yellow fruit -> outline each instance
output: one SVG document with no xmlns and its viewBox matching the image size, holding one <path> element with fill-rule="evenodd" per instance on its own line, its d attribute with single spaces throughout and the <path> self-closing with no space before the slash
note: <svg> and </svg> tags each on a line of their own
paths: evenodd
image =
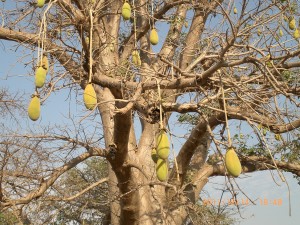
<svg viewBox="0 0 300 225">
<path fill-rule="evenodd" d="M 137 66 L 141 66 L 141 61 L 139 53 L 137 50 L 134 50 L 132 53 L 132 60 L 133 64 L 135 64 Z"/>
<path fill-rule="evenodd" d="M 282 140 L 281 139 L 281 135 L 279 134 L 275 134 L 275 139 L 278 141 Z"/>
<path fill-rule="evenodd" d="M 36 96 L 34 96 L 31 100 L 29 105 L 28 108 L 28 115 L 31 120 L 35 121 L 39 119 L 40 113 L 40 99 Z"/>
<path fill-rule="evenodd" d="M 234 14 L 237 14 L 238 12 L 236 7 L 235 6 L 233 12 L 234 10 Z"/>
<path fill-rule="evenodd" d="M 259 37 L 262 33 L 260 29 L 257 30 L 257 34 Z"/>
<path fill-rule="evenodd" d="M 85 41 L 88 46 L 89 44 L 89 37 L 85 37 Z"/>
<path fill-rule="evenodd" d="M 43 7 L 45 3 L 45 0 L 37 0 L 37 4 L 35 4 L 39 7 Z"/>
<path fill-rule="evenodd" d="M 94 109 L 97 103 L 97 99 L 95 90 L 94 89 L 92 84 L 87 84 L 89 85 L 86 85 L 84 92 L 84 96 L 83 97 L 84 99 L 84 103 L 87 109 L 91 110 Z"/>
<path fill-rule="evenodd" d="M 157 154 L 159 158 L 163 159 L 167 159 L 169 155 L 170 150 L 168 137 L 165 131 L 161 130 L 160 133 L 157 137 Z"/>
<path fill-rule="evenodd" d="M 279 30 L 279 36 L 282 37 L 283 36 L 283 32 L 280 28 Z"/>
<path fill-rule="evenodd" d="M 300 37 L 300 33 L 298 29 L 297 28 L 294 32 L 293 36 L 296 40 L 297 39 Z"/>
<path fill-rule="evenodd" d="M 131 8 L 129 4 L 130 3 L 125 2 L 122 7 L 122 16 L 124 20 L 126 20 L 130 19 L 131 13 Z"/>
<path fill-rule="evenodd" d="M 233 148 L 229 148 L 226 153 L 225 156 L 225 165 L 227 169 L 228 173 L 235 177 L 238 177 L 241 172 L 241 166 L 240 161 L 234 149 Z"/>
<path fill-rule="evenodd" d="M 168 166 L 166 161 L 162 159 L 158 159 L 156 165 L 156 171 L 157 177 L 159 181 L 163 182 L 167 180 L 168 172 Z"/>
<path fill-rule="evenodd" d="M 296 22 L 294 18 L 293 18 L 289 20 L 289 27 L 292 31 L 293 30 L 296 28 Z"/>
<path fill-rule="evenodd" d="M 42 60 L 42 64 L 41 62 L 43 68 L 48 72 L 49 68 L 49 64 L 47 56 L 43 56 Z"/>
<path fill-rule="evenodd" d="M 41 66 L 40 66 L 36 69 L 35 78 L 35 84 L 37 88 L 39 88 L 43 87 L 45 82 L 46 78 L 47 71 Z"/>
<path fill-rule="evenodd" d="M 151 152 L 151 157 L 154 163 L 157 163 L 158 158 L 156 149 L 154 147 Z"/>
<path fill-rule="evenodd" d="M 150 33 L 150 42 L 153 46 L 154 45 L 158 44 L 159 40 L 159 37 L 157 32 L 155 28 L 153 28 Z"/>
</svg>

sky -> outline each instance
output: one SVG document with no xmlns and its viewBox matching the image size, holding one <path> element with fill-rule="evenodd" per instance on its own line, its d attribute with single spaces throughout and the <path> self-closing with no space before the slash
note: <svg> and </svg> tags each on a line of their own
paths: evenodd
<svg viewBox="0 0 300 225">
<path fill-rule="evenodd" d="M 288 189 L 286 183 L 281 182 L 275 172 L 275 179 L 280 185 L 279 187 L 273 180 L 269 171 L 264 171 L 247 174 L 242 174 L 236 181 L 242 191 L 248 195 L 251 199 L 255 200 L 256 205 L 251 204 L 247 205 L 243 204 L 244 200 L 246 203 L 246 197 L 242 195 L 241 191 L 236 190 L 239 194 L 237 199 L 241 201 L 242 208 L 241 213 L 242 218 L 235 212 L 234 217 L 240 221 L 236 224 L 245 225 L 299 225 L 300 221 L 300 186 L 290 173 L 284 173 L 288 184 L 290 188 L 291 198 L 291 216 L 289 216 L 289 210 Z M 5 41 L 0 41 L 0 87 L 7 87 L 11 93 L 19 92 L 24 94 L 25 105 L 29 104 L 30 96 L 34 89 L 34 74 L 31 66 L 25 66 L 25 62 L 34 56 L 30 55 L 24 56 L 21 51 L 16 51 L 12 45 Z M 63 120 L 69 109 L 78 113 L 77 122 L 85 115 L 83 103 L 78 96 L 76 103 L 73 92 L 72 100 L 68 99 L 69 92 L 52 93 L 42 107 L 41 118 L 39 122 L 35 123 L 27 119 L 25 123 L 29 128 L 49 123 L 52 121 L 58 122 Z M 201 195 L 202 199 L 211 200 L 218 202 L 221 198 L 221 193 L 220 189 L 225 189 L 225 177 L 215 177 L 210 179 Z M 228 201 L 231 196 L 227 193 L 222 200 Z M 236 207 L 229 207 L 228 211 L 236 212 Z M 166 29 L 160 28 L 159 31 L 162 32 Z M 179 141 L 175 148 L 179 148 Z"/>
</svg>

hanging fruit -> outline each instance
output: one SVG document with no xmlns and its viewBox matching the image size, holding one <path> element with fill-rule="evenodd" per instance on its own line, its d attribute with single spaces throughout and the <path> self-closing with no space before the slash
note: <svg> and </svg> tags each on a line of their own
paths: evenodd
<svg viewBox="0 0 300 225">
<path fill-rule="evenodd" d="M 262 33 L 262 32 L 258 27 L 257 34 L 259 37 Z"/>
<path fill-rule="evenodd" d="M 46 78 L 47 70 L 45 70 L 42 66 L 38 66 L 40 67 L 37 67 L 35 74 L 35 86 L 38 88 L 42 88 L 44 86 Z"/>
<path fill-rule="evenodd" d="M 133 64 L 135 64 L 137 66 L 141 66 L 141 61 L 139 53 L 137 50 L 134 50 L 132 53 L 132 60 Z"/>
<path fill-rule="evenodd" d="M 131 15 L 131 7 L 129 3 L 127 2 L 125 2 L 122 7 L 122 16 L 124 20 L 126 20 L 130 19 Z"/>
<path fill-rule="evenodd" d="M 49 63 L 48 59 L 46 55 L 44 55 L 42 59 L 42 62 L 38 65 L 41 65 L 46 71 L 47 73 L 49 69 Z"/>
<path fill-rule="evenodd" d="M 87 84 L 84 91 L 83 100 L 84 98 L 84 103 L 87 109 L 91 110 L 94 109 L 97 103 L 97 98 L 96 93 L 94 89 L 92 84 Z"/>
<path fill-rule="evenodd" d="M 154 45 L 158 44 L 159 40 L 159 37 L 156 29 L 154 28 L 153 28 L 150 33 L 150 42 L 153 46 Z"/>
<path fill-rule="evenodd" d="M 298 29 L 299 28 L 295 29 L 293 36 L 296 40 L 297 39 L 300 37 L 300 33 Z"/>
<path fill-rule="evenodd" d="M 279 29 L 279 36 L 282 37 L 283 35 L 283 33 L 282 29 Z"/>
<path fill-rule="evenodd" d="M 294 18 L 290 18 L 289 23 L 289 27 L 292 31 L 293 30 L 296 28 L 296 20 Z"/>
<path fill-rule="evenodd" d="M 163 182 L 167 180 L 168 174 L 168 168 L 167 161 L 164 160 L 159 158 L 157 161 L 156 166 L 156 174 L 159 181 Z"/>
<path fill-rule="evenodd" d="M 39 119 L 40 115 L 40 100 L 38 96 L 37 95 L 33 95 L 33 96 L 29 104 L 28 109 L 28 115 L 31 120 L 35 121 Z"/>
<path fill-rule="evenodd" d="M 168 137 L 165 131 L 163 130 L 162 129 L 157 137 L 156 144 L 157 142 L 157 154 L 159 158 L 163 159 L 167 159 L 169 155 L 170 149 L 170 147 Z"/>
<path fill-rule="evenodd" d="M 277 141 L 281 141 L 282 139 L 280 134 L 275 134 L 275 138 Z"/>
<path fill-rule="evenodd" d="M 231 146 L 227 151 L 225 155 L 225 165 L 227 169 L 228 173 L 235 177 L 238 177 L 240 175 L 241 171 L 241 164 L 239 159 L 235 151 Z"/>
<path fill-rule="evenodd" d="M 45 0 L 37 0 L 37 4 L 36 2 L 37 7 L 41 7 L 40 8 L 44 6 L 45 2 Z"/>
<path fill-rule="evenodd" d="M 236 7 L 235 6 L 233 11 L 235 15 L 236 14 L 238 13 L 238 12 Z"/>
</svg>

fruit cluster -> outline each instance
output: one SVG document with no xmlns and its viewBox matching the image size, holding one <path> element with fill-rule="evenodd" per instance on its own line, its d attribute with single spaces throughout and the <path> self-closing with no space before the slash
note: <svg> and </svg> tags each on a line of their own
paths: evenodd
<svg viewBox="0 0 300 225">
<path fill-rule="evenodd" d="M 166 133 L 164 130 L 161 130 L 156 140 L 156 148 L 153 148 L 151 154 L 152 159 L 156 164 L 156 173 L 158 180 L 162 181 L 162 182 L 167 180 L 168 174 L 168 162 L 167 162 L 170 150 L 170 146 L 167 134 Z"/>
<path fill-rule="evenodd" d="M 44 85 L 46 80 L 46 76 L 48 72 L 49 68 L 49 64 L 48 59 L 46 55 L 44 55 L 38 64 L 35 73 L 35 86 L 37 91 L 38 88 L 42 88 Z M 40 115 L 40 100 L 39 95 L 36 90 L 35 94 L 32 95 L 32 98 L 29 104 L 28 109 L 28 115 L 31 120 L 35 121 L 39 119 Z"/>
</svg>

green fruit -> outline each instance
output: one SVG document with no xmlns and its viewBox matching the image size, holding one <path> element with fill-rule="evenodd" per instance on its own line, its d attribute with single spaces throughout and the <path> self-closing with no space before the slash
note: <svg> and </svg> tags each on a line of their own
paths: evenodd
<svg viewBox="0 0 300 225">
<path fill-rule="evenodd" d="M 289 20 L 289 27 L 292 31 L 293 30 L 296 28 L 296 20 L 293 18 Z"/>
<path fill-rule="evenodd" d="M 132 53 L 132 60 L 133 64 L 135 64 L 137 66 L 141 66 L 141 61 L 139 53 L 137 50 L 134 50 Z"/>
<path fill-rule="evenodd" d="M 41 66 L 40 66 L 36 69 L 35 78 L 35 84 L 37 88 L 40 88 L 44 86 L 46 78 L 47 70 L 46 70 Z"/>
<path fill-rule="evenodd" d="M 294 32 L 293 36 L 296 40 L 297 39 L 300 37 L 300 33 L 298 29 L 297 28 Z"/>
<path fill-rule="evenodd" d="M 233 11 L 235 15 L 236 14 L 238 13 L 238 12 L 236 7 L 235 6 Z"/>
<path fill-rule="evenodd" d="M 153 28 L 150 33 L 150 42 L 153 46 L 154 45 L 158 44 L 159 40 L 159 37 L 157 32 L 155 28 Z"/>
<path fill-rule="evenodd" d="M 154 163 L 157 163 L 158 158 L 156 149 L 154 147 L 151 152 L 151 157 Z"/>
<path fill-rule="evenodd" d="M 28 108 L 28 115 L 31 120 L 35 121 L 39 119 L 40 113 L 40 99 L 36 96 L 34 96 L 31 100 L 29 105 Z"/>
<path fill-rule="evenodd" d="M 87 109 L 91 110 L 94 109 L 97 103 L 97 98 L 96 93 L 94 89 L 92 84 L 87 84 L 89 85 L 86 85 L 84 92 L 84 97 L 83 95 L 84 101 L 84 103 Z"/>
<path fill-rule="evenodd" d="M 157 146 L 157 154 L 159 158 L 163 159 L 167 159 L 169 155 L 170 149 L 170 147 L 168 137 L 165 131 L 162 130 L 158 136 L 157 137 L 157 142 L 156 140 Z"/>
<path fill-rule="evenodd" d="M 241 166 L 240 161 L 234 149 L 233 148 L 229 148 L 226 153 L 225 156 L 225 165 L 227 169 L 228 173 L 235 177 L 238 177 L 241 172 Z"/>
<path fill-rule="evenodd" d="M 37 4 L 35 4 L 39 7 L 43 7 L 45 3 L 45 0 L 37 0 Z"/>
<path fill-rule="evenodd" d="M 283 32 L 280 28 L 279 30 L 279 36 L 282 37 L 283 36 Z"/>
<path fill-rule="evenodd" d="M 130 3 L 125 2 L 122 7 L 122 16 L 124 20 L 126 20 L 130 19 L 131 15 L 131 8 L 129 4 Z"/>
<path fill-rule="evenodd" d="M 166 181 L 168 176 L 168 166 L 166 161 L 162 159 L 158 159 L 156 165 L 156 172 L 158 180 L 162 182 Z"/>
</svg>

